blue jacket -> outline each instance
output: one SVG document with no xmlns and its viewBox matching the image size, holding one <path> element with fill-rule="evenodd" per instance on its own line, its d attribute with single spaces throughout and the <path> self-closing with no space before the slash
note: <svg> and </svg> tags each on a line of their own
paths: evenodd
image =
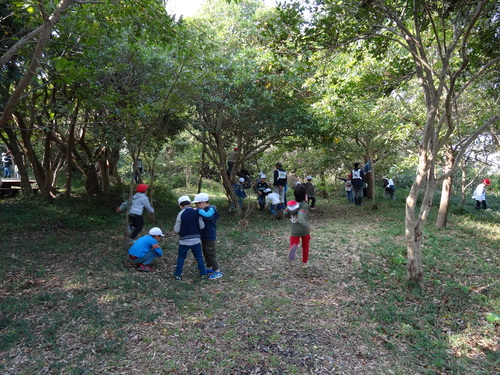
<svg viewBox="0 0 500 375">
<path fill-rule="evenodd" d="M 205 224 L 205 228 L 201 232 L 201 239 L 204 241 L 215 241 L 217 232 L 216 231 L 216 221 L 221 217 L 215 206 L 210 205 L 203 209 L 199 209 L 198 212 L 202 217 Z"/>
<path fill-rule="evenodd" d="M 156 239 L 154 239 L 151 235 L 147 235 L 140 238 L 130 247 L 128 251 L 130 255 L 140 258 L 144 256 L 152 249 L 159 255 L 157 256 L 162 256 L 163 254 L 162 250 L 159 245 Z"/>
</svg>

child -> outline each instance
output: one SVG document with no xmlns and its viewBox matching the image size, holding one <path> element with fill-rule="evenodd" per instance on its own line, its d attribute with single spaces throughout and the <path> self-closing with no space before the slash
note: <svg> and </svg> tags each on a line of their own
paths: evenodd
<svg viewBox="0 0 500 375">
<path fill-rule="evenodd" d="M 222 272 L 220 271 L 215 244 L 216 242 L 216 221 L 219 219 L 220 215 L 215 206 L 208 204 L 209 196 L 205 193 L 198 193 L 192 202 L 198 207 L 198 214 L 202 217 L 205 224 L 205 228 L 201 232 L 202 251 L 204 256 L 207 269 L 208 279 L 213 280 L 222 277 Z"/>
<path fill-rule="evenodd" d="M 479 210 L 482 205 L 482 208 L 486 210 L 487 209 L 486 198 L 486 186 L 488 186 L 491 184 L 489 179 L 483 179 L 483 180 L 476 188 L 473 194 L 473 199 L 477 200 L 476 201 L 476 210 Z"/>
<path fill-rule="evenodd" d="M 268 185 L 266 181 L 266 176 L 265 174 L 261 174 L 258 182 L 256 185 L 256 189 L 258 205 L 259 205 L 260 211 L 264 211 L 265 205 L 265 201 L 267 193 L 265 193 L 265 190 L 268 189 Z"/>
<path fill-rule="evenodd" d="M 350 203 L 354 202 L 352 188 L 351 176 L 349 173 L 346 177 L 348 178 L 345 178 L 339 177 L 337 178 L 345 182 L 345 190 L 347 197 L 349 203 Z"/>
<path fill-rule="evenodd" d="M 161 257 L 163 253 L 159 245 L 159 241 L 164 235 L 159 227 L 154 227 L 149 231 L 149 235 L 141 237 L 128 249 L 129 257 L 135 264 L 138 271 L 145 272 L 155 271 L 149 266 L 157 257 Z"/>
<path fill-rule="evenodd" d="M 201 230 L 204 229 L 205 225 L 202 218 L 195 209 L 191 208 L 191 202 L 189 196 L 182 196 L 178 198 L 178 203 L 181 210 L 177 216 L 176 222 L 174 228 L 174 232 L 179 234 L 179 242 L 176 268 L 174 272 L 174 276 L 176 280 L 181 280 L 184 263 L 188 252 L 191 248 L 194 257 L 197 262 L 200 278 L 205 280 L 207 272 L 204 261 L 200 242 L 201 234 Z"/>
<path fill-rule="evenodd" d="M 238 199 L 240 209 L 243 205 L 243 199 L 247 198 L 247 196 L 244 190 L 244 186 L 245 180 L 243 177 L 240 177 L 238 181 L 238 182 L 233 185 L 233 189 Z M 231 210 L 235 208 L 234 202 L 233 204 L 232 202 L 231 209 Z"/>
<path fill-rule="evenodd" d="M 382 180 L 382 186 L 384 187 L 384 191 L 383 195 L 385 199 L 389 198 L 395 202 L 395 198 L 394 194 L 395 190 L 395 186 L 393 180 L 390 178 L 384 176 Z"/>
<path fill-rule="evenodd" d="M 295 201 L 290 201 L 287 203 L 287 207 L 284 214 L 290 218 L 290 229 L 291 233 L 290 238 L 290 251 L 293 247 L 297 247 L 302 238 L 302 266 L 307 267 L 309 257 L 310 227 L 308 216 L 309 205 L 306 203 L 307 197 L 305 185 L 299 185 L 294 191 Z"/>
<path fill-rule="evenodd" d="M 315 201 L 316 203 L 315 194 L 315 186 L 312 182 L 313 177 L 311 176 L 307 176 L 306 180 L 308 181 L 305 183 L 307 198 L 308 196 L 307 202 L 310 206 L 310 208 L 312 211 L 315 207 Z"/>
<path fill-rule="evenodd" d="M 132 197 L 130 209 L 129 214 L 129 227 L 132 231 L 130 236 L 129 243 L 134 243 L 137 236 L 142 230 L 144 226 L 144 222 L 143 213 L 144 208 L 152 214 L 154 213 L 154 210 L 150 203 L 148 198 L 146 192 L 148 185 L 143 184 L 139 184 L 136 188 L 136 194 Z M 119 213 L 126 210 L 129 202 L 125 200 L 116 211 Z"/>
<path fill-rule="evenodd" d="M 268 188 L 264 190 L 265 194 L 267 194 L 266 199 L 267 207 L 268 205 L 271 214 L 275 216 L 279 215 L 278 214 L 278 206 L 280 202 L 280 198 L 278 193 L 270 192 L 273 191 L 269 188 Z"/>
</svg>

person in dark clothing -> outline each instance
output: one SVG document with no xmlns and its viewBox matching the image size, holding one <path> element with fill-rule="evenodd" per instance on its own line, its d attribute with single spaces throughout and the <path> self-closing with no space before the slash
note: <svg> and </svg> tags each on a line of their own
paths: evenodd
<svg viewBox="0 0 500 375">
<path fill-rule="evenodd" d="M 175 268 L 174 275 L 176 280 L 181 280 L 183 268 L 188 251 L 191 250 L 198 265 L 199 274 L 201 279 L 206 279 L 207 272 L 201 248 L 201 231 L 206 227 L 202 218 L 195 209 L 192 208 L 190 198 L 187 196 L 182 196 L 178 199 L 178 203 L 181 210 L 177 216 L 174 228 L 174 232 L 179 234 L 179 243 L 176 270 Z"/>
<path fill-rule="evenodd" d="M 285 192 L 287 181 L 287 172 L 282 168 L 282 164 L 281 162 L 277 162 L 275 166 L 274 175 L 273 188 L 274 186 L 274 192 L 278 194 L 280 198 L 280 203 L 283 207 L 282 208 L 284 209 L 285 196 L 286 190 Z"/>
<path fill-rule="evenodd" d="M 359 168 L 359 163 L 354 163 L 354 168 L 351 173 L 352 177 L 351 182 L 352 180 L 352 185 L 355 205 L 358 206 L 362 206 L 363 187 L 364 189 L 365 179 L 363 170 Z"/>
<path fill-rule="evenodd" d="M 205 224 L 205 228 L 201 232 L 201 237 L 203 256 L 204 256 L 207 269 L 208 278 L 211 280 L 217 279 L 223 276 L 223 275 L 220 269 L 215 245 L 217 233 L 216 223 L 220 216 L 219 212 L 217 211 L 217 207 L 209 204 L 209 195 L 205 193 L 198 193 L 192 202 L 197 206 L 197 211 L 202 218 Z"/>
</svg>

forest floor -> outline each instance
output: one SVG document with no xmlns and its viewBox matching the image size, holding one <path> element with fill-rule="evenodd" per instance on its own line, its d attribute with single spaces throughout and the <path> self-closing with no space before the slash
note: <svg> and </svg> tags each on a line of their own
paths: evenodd
<svg viewBox="0 0 500 375">
<path fill-rule="evenodd" d="M 369 203 L 357 208 L 340 200 L 319 200 L 317 209 L 311 213 L 312 230 L 309 268 L 302 268 L 300 247 L 294 264 L 287 261 L 289 231 L 287 219 L 278 221 L 252 207 L 242 218 L 229 213 L 221 202 L 217 247 L 224 277 L 217 280 L 199 280 L 192 256 L 185 263 L 183 281 L 174 281 L 172 274 L 176 259 L 177 237 L 172 230 L 177 212 L 173 205 L 145 228 L 159 225 L 167 234 L 161 244 L 165 254 L 155 264 L 156 272 L 138 273 L 127 259 L 127 245 L 115 214 L 107 214 L 106 207 L 100 212 L 89 213 L 89 206 L 59 212 L 52 206 L 28 207 L 26 203 L 1 203 L 0 217 L 5 220 L 14 213 L 21 218 L 2 231 L 2 259 L 0 263 L 0 373 L 5 374 L 406 374 L 499 374 L 500 265 L 499 256 L 500 230 L 493 212 L 476 216 L 451 214 L 448 229 L 438 232 L 429 221 L 424 240 L 424 287 L 416 288 L 407 283 L 404 237 L 404 205 L 400 202 L 380 202 L 374 211 Z"/>
</svg>

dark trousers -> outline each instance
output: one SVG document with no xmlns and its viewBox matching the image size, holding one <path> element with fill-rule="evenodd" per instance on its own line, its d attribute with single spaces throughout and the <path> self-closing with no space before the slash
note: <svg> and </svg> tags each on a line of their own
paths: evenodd
<svg viewBox="0 0 500 375">
<path fill-rule="evenodd" d="M 129 215 L 129 223 L 132 228 L 133 226 L 133 230 L 130 237 L 131 239 L 135 239 L 142 230 L 144 226 L 144 219 L 142 215 L 130 214 Z"/>
<path fill-rule="evenodd" d="M 310 208 L 314 208 L 315 206 L 315 204 L 316 200 L 314 196 L 308 196 L 308 202 L 307 202 L 310 206 Z"/>
<path fill-rule="evenodd" d="M 482 208 L 486 210 L 487 208 L 486 201 L 484 200 L 482 201 L 476 200 L 476 210 L 479 210 L 482 205 Z"/>
<path fill-rule="evenodd" d="M 211 268 L 215 271 L 219 270 L 219 264 L 217 259 L 216 246 L 215 248 L 216 241 L 214 240 L 202 240 L 202 250 L 206 265 L 207 268 Z"/>
</svg>

